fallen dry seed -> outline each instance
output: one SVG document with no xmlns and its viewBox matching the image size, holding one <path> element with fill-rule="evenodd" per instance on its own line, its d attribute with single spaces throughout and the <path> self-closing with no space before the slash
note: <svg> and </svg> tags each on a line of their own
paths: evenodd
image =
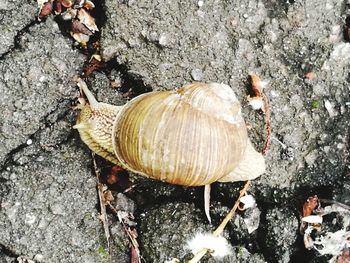
<svg viewBox="0 0 350 263">
<path fill-rule="evenodd" d="M 264 109 L 264 105 L 263 98 L 261 97 L 252 97 L 248 96 L 247 99 L 249 103 L 249 104 L 253 109 L 254 110 L 263 110 L 261 111 L 265 112 Z"/>
<path fill-rule="evenodd" d="M 45 2 L 40 10 L 39 14 L 39 18 L 43 18 L 51 14 L 53 7 L 51 2 L 46 2 L 46 4 Z"/>
<path fill-rule="evenodd" d="M 95 8 L 95 7 L 94 3 L 88 0 L 83 4 L 83 7 L 87 9 L 87 10 L 91 10 L 91 9 Z"/>
<path fill-rule="evenodd" d="M 73 3 L 73 1 L 71 0 L 61 0 L 62 4 L 62 6 L 66 7 L 64 8 L 68 8 L 72 7 Z"/>
</svg>

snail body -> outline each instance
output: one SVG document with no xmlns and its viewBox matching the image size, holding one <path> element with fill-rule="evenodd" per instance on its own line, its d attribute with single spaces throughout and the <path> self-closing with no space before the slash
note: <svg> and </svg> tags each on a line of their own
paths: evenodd
<svg viewBox="0 0 350 263">
<path fill-rule="evenodd" d="M 241 114 L 241 108 L 240 104 L 231 88 L 227 85 L 215 83 L 194 83 L 173 91 L 160 91 L 143 94 L 133 99 L 123 106 L 115 106 L 97 102 L 82 80 L 79 84 L 88 99 L 89 104 L 80 105 L 81 110 L 74 128 L 78 129 L 82 139 L 93 151 L 112 162 L 141 175 L 173 184 L 189 186 L 209 185 L 214 182 L 230 182 L 255 179 L 265 171 L 265 164 L 263 156 L 254 149 L 248 137 L 245 123 Z"/>
</svg>

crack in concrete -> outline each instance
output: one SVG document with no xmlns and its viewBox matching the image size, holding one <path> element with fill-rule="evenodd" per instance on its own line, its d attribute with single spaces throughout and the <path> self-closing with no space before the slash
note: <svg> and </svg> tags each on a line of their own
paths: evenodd
<svg viewBox="0 0 350 263">
<path fill-rule="evenodd" d="M 0 245 L 0 255 L 2 254 L 6 256 L 15 258 L 17 259 L 20 255 L 17 254 L 9 248 L 4 245 L 1 242 Z"/>
<path fill-rule="evenodd" d="M 108 69 L 104 72 L 107 76 L 109 74 L 108 70 L 110 70 L 114 69 L 120 73 L 123 80 L 123 86 L 120 91 L 121 93 L 128 92 L 128 90 L 132 90 L 132 94 L 133 93 L 131 97 L 135 97 L 139 95 L 147 92 L 151 92 L 153 90 L 151 86 L 146 85 L 141 77 L 139 77 L 135 76 L 131 71 L 130 73 L 127 63 L 121 64 L 117 62 L 116 58 L 112 59 L 106 63 L 106 68 Z"/>
<path fill-rule="evenodd" d="M 7 56 L 11 54 L 12 52 L 21 48 L 20 39 L 23 34 L 28 33 L 29 29 L 33 26 L 40 23 L 37 19 L 30 21 L 27 25 L 18 31 L 17 30 L 17 34 L 14 37 L 13 43 L 9 48 L 9 49 L 2 54 L 0 56 L 0 61 L 4 60 Z"/>
<path fill-rule="evenodd" d="M 28 139 L 33 139 L 40 135 L 45 129 L 50 127 L 56 123 L 60 120 L 64 119 L 69 113 L 71 109 L 67 108 L 61 115 L 60 113 L 56 119 L 52 121 L 48 120 L 52 114 L 56 113 L 65 103 L 65 102 L 69 102 L 66 104 L 70 104 L 76 99 L 63 99 L 58 102 L 56 107 L 51 111 L 44 116 L 43 117 L 39 122 L 39 124 L 43 124 L 43 127 L 41 127 L 29 136 Z M 0 168 L 0 182 L 6 182 L 7 180 L 1 177 L 1 173 L 5 171 L 9 166 L 15 166 L 20 165 L 15 161 L 13 160 L 13 156 L 25 148 L 29 146 L 27 143 L 24 143 L 19 145 L 13 149 L 8 153 L 4 159 L 3 165 Z M 73 129 L 70 134 L 67 136 L 66 140 L 62 140 L 54 146 L 59 146 L 69 141 L 71 138 L 73 134 Z"/>
</svg>

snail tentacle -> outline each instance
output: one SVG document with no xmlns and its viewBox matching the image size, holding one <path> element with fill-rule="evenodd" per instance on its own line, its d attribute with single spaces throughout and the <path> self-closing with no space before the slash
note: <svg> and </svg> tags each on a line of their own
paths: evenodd
<svg viewBox="0 0 350 263">
<path fill-rule="evenodd" d="M 204 208 L 206 216 L 209 222 L 210 223 L 211 223 L 210 208 L 210 198 L 211 186 L 212 185 L 208 184 L 204 186 Z"/>
<path fill-rule="evenodd" d="M 99 103 L 98 102 L 94 96 L 88 88 L 85 82 L 80 78 L 79 77 L 77 85 L 78 85 L 79 89 L 80 88 L 82 92 L 81 93 L 83 92 L 87 98 L 91 108 L 97 108 Z"/>
</svg>

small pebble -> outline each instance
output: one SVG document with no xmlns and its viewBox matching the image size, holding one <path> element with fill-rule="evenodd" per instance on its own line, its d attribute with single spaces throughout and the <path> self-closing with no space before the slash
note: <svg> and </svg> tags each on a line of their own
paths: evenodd
<svg viewBox="0 0 350 263">
<path fill-rule="evenodd" d="M 30 213 L 28 214 L 26 214 L 25 217 L 25 224 L 30 225 L 34 224 L 36 220 L 36 218 L 34 214 Z"/>
<path fill-rule="evenodd" d="M 37 262 L 43 262 L 44 256 L 41 254 L 37 254 L 34 256 L 34 260 Z"/>
<path fill-rule="evenodd" d="M 191 72 L 191 76 L 193 80 L 198 81 L 202 80 L 204 76 L 203 71 L 200 69 L 193 69 Z"/>
<path fill-rule="evenodd" d="M 34 142 L 30 139 L 28 139 L 26 143 L 28 145 L 30 145 Z"/>
<path fill-rule="evenodd" d="M 167 35 L 166 34 L 162 34 L 159 38 L 159 39 L 158 41 L 161 46 L 167 46 L 169 42 L 169 39 Z"/>
<path fill-rule="evenodd" d="M 337 114 L 332 104 L 329 100 L 325 100 L 324 103 L 325 107 L 329 114 L 331 118 L 335 117 Z"/>
</svg>

